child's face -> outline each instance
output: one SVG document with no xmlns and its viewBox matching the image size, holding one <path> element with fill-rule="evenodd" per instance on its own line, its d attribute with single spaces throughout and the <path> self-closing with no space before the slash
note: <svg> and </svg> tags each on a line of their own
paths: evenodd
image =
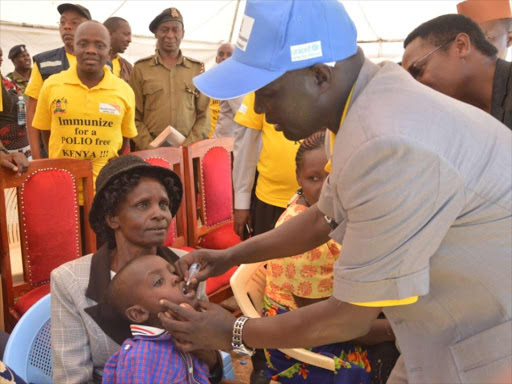
<svg viewBox="0 0 512 384">
<path fill-rule="evenodd" d="M 323 148 L 313 150 L 304 152 L 300 168 L 297 177 L 298 183 L 302 188 L 305 197 L 308 203 L 312 205 L 318 202 L 323 184 L 328 175 L 328 174 L 325 170 L 325 166 L 327 163 L 327 158 Z"/>
<path fill-rule="evenodd" d="M 158 256 L 144 257 L 144 263 L 139 265 L 134 270 L 132 282 L 133 282 L 133 292 L 136 296 L 136 303 L 142 307 L 154 316 L 158 315 L 163 309 L 159 302 L 162 298 L 176 304 L 187 303 L 193 307 L 198 309 L 198 301 L 195 290 L 190 290 L 185 294 L 182 292 L 186 282 L 176 274 L 175 267 L 164 259 Z"/>
</svg>

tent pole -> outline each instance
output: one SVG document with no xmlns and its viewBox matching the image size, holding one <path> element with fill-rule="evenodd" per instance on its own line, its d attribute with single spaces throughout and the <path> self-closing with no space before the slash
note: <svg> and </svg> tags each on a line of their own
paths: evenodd
<svg viewBox="0 0 512 384">
<path fill-rule="evenodd" d="M 233 21 L 229 38 L 229 43 L 233 42 L 232 41 L 232 40 L 234 29 L 236 22 L 238 12 L 240 3 L 241 0 L 237 0 L 237 3 L 234 15 Z"/>
</svg>

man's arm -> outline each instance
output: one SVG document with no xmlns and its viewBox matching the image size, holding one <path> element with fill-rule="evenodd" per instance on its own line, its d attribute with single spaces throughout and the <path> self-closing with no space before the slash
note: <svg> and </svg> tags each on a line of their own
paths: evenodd
<svg viewBox="0 0 512 384">
<path fill-rule="evenodd" d="M 196 119 L 194 124 L 189 134 L 183 144 L 184 147 L 198 141 L 206 139 L 210 128 L 210 119 L 209 102 L 209 98 L 205 95 L 200 92 L 195 104 L 196 110 Z"/>
<path fill-rule="evenodd" d="M 234 117 L 239 108 L 242 101 L 243 101 L 243 96 L 238 98 L 229 100 L 220 100 L 219 104 L 220 104 L 219 118 L 216 124 L 215 130 L 211 138 L 222 137 L 233 137 L 235 133 L 235 126 Z"/>
<path fill-rule="evenodd" d="M 40 143 L 40 131 L 32 126 L 33 120 L 37 106 L 38 100 L 33 98 L 29 96 L 27 106 L 27 130 L 29 142 L 33 159 L 41 159 L 42 157 Z"/>
<path fill-rule="evenodd" d="M 324 215 L 315 204 L 309 209 L 272 230 L 254 237 L 226 250 L 213 250 L 203 249 L 192 252 L 182 257 L 175 265 L 179 274 L 188 278 L 188 269 L 192 263 L 197 262 L 201 264 L 201 270 L 191 279 L 192 285 L 211 276 L 218 276 L 234 266 L 296 255 L 315 248 L 328 241 L 331 228 L 325 219 Z"/>
<path fill-rule="evenodd" d="M 41 133 L 42 140 L 46 151 L 49 151 L 49 141 L 51 133 L 51 130 L 42 130 Z"/>
<path fill-rule="evenodd" d="M 27 109 L 27 130 L 29 142 L 33 159 L 38 159 L 42 158 L 40 143 L 40 135 L 39 130 L 35 129 L 32 125 L 33 120 L 38 102 L 40 92 L 44 82 L 39 70 L 37 62 L 34 62 L 33 68 L 32 68 L 30 80 L 25 91 L 25 95 L 28 96 Z"/>
<path fill-rule="evenodd" d="M 352 340 L 365 335 L 371 330 L 374 321 L 380 313 L 380 308 L 364 307 L 348 304 L 331 297 L 327 300 L 277 316 L 268 317 L 248 320 L 243 329 L 243 343 L 249 347 L 256 348 L 305 348 Z M 221 307 L 211 303 L 201 302 L 202 312 L 196 312 L 164 300 L 160 302 L 181 320 L 175 320 L 169 315 L 161 313 L 159 317 L 167 331 L 175 336 L 177 346 L 186 351 L 190 351 L 203 348 L 230 350 L 234 322 L 235 318 L 228 312 Z"/>
<path fill-rule="evenodd" d="M 136 146 L 136 150 L 141 150 L 149 148 L 149 144 L 153 141 L 153 139 L 144 123 L 144 97 L 142 87 L 142 76 L 140 73 L 140 67 L 135 66 L 131 72 L 129 84 L 134 92 L 135 98 L 135 123 L 138 133 L 136 137 L 132 138 Z"/>
<path fill-rule="evenodd" d="M 250 225 L 250 212 L 251 196 L 255 178 L 257 164 L 261 150 L 261 130 L 256 130 L 247 128 L 234 122 L 235 143 L 233 173 L 233 184 L 235 196 L 234 207 L 234 230 L 242 240 L 245 225 Z"/>
</svg>

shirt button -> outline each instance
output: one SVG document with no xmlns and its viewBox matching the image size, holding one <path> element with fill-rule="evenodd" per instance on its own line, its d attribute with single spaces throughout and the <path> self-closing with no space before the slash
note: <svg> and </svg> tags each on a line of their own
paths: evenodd
<svg viewBox="0 0 512 384">
<path fill-rule="evenodd" d="M 125 345 L 124 348 L 125 350 L 129 350 L 131 346 L 132 345 Z"/>
</svg>

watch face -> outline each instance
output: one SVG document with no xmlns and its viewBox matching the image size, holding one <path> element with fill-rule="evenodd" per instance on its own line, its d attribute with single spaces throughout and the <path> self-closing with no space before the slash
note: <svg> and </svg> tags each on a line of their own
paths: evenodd
<svg viewBox="0 0 512 384">
<path fill-rule="evenodd" d="M 242 345 L 243 346 L 236 347 L 232 345 L 233 351 L 234 352 L 239 355 L 246 356 L 250 356 L 254 355 L 255 352 L 256 351 L 247 349 L 246 347 Z"/>
</svg>

